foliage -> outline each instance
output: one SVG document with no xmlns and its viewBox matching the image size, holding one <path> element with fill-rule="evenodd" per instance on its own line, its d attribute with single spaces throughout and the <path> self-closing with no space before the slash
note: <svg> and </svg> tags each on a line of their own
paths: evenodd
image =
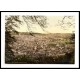
<svg viewBox="0 0 80 80">
<path fill-rule="evenodd" d="M 65 16 L 60 20 L 58 21 L 58 25 L 61 26 L 62 29 L 66 29 L 71 27 L 75 27 L 75 21 L 74 16 Z"/>
<path fill-rule="evenodd" d="M 12 50 L 11 45 L 14 44 L 12 43 L 16 41 L 14 37 L 14 35 L 13 37 L 11 33 L 13 33 L 11 32 L 18 34 L 18 33 L 15 29 L 15 27 L 19 28 L 18 24 L 22 24 L 22 21 L 20 20 L 20 16 L 16 15 L 18 16 L 14 16 L 10 15 L 12 16 L 5 16 L 5 51 L 6 49 L 5 54 L 5 59 L 6 57 L 5 61 L 7 62 L 11 62 L 14 58 L 14 54 Z M 30 28 L 31 28 L 30 24 L 36 23 L 41 26 L 42 30 L 45 30 L 42 28 L 45 28 L 47 18 L 43 16 L 22 16 L 22 17 L 24 21 L 25 22 L 26 22 L 28 30 L 29 30 L 31 36 L 32 34 Z"/>
<path fill-rule="evenodd" d="M 11 32 L 13 32 L 11 31 L 16 32 L 17 35 L 18 33 L 15 29 L 15 27 L 18 27 L 19 28 L 18 24 L 21 24 L 22 26 L 23 21 L 20 20 L 20 16 L 6 16 L 5 21 L 6 21 L 5 24 L 5 39 L 6 37 L 5 42 L 6 42 L 5 46 L 6 44 L 5 49 L 6 51 L 5 52 L 6 60 L 5 58 L 6 63 L 24 63 L 22 62 L 27 63 L 59 63 L 57 64 L 62 63 L 74 63 L 74 57 L 72 58 L 73 55 L 72 54 L 68 54 L 68 52 L 63 56 L 59 56 L 58 58 L 56 57 L 50 56 L 46 56 L 50 53 L 49 51 L 51 51 L 51 56 L 53 54 L 53 51 L 49 50 L 52 49 L 51 47 L 54 47 L 55 45 L 56 49 L 57 52 L 55 52 L 55 49 L 54 52 L 55 53 L 60 52 L 58 51 L 57 50 L 57 49 L 59 50 L 63 48 L 66 49 L 64 48 L 66 44 L 71 44 L 69 43 L 71 42 L 67 41 L 62 42 L 64 43 L 63 47 L 61 46 L 59 45 L 61 44 L 56 43 L 58 44 L 54 43 L 56 44 L 52 43 L 49 43 L 48 46 L 50 46 L 50 48 L 48 49 L 45 44 L 43 40 L 43 43 L 41 41 L 39 45 L 37 40 L 34 41 L 37 47 L 37 50 L 36 47 L 34 51 L 36 52 L 42 49 L 44 50 L 42 51 L 46 51 L 44 52 L 48 54 L 40 54 L 39 57 L 31 57 L 27 55 L 21 55 L 15 56 L 13 51 L 12 48 L 13 43 L 17 41 L 16 40 L 14 36 L 13 37 Z M 35 24 L 37 24 L 41 27 L 44 32 L 45 30 L 45 29 L 47 26 L 47 18 L 44 16 L 22 16 L 23 19 L 26 24 L 26 28 L 27 27 L 30 34 L 31 36 L 33 32 L 31 29 L 32 26 L 30 25 Z M 72 17 L 68 16 L 70 17 L 66 17 L 66 15 L 61 22 L 61 27 L 62 27 L 66 28 L 62 25 L 67 24 L 71 25 L 70 26 L 74 25 L 71 23 L 65 23 L 64 19 L 65 20 L 67 18 L 72 19 Z M 73 34 L 71 38 L 74 39 L 74 35 Z M 46 37 L 45 40 L 47 40 Z M 45 45 L 40 45 L 43 44 L 44 44 Z M 74 52 L 75 51 L 71 52 L 74 53 Z M 30 44 L 29 47 L 31 44 L 30 42 Z M 23 46 L 25 46 L 24 44 Z M 33 47 L 32 49 L 34 49 Z M 29 50 L 28 52 L 30 52 Z M 28 47 L 27 48 L 28 50 Z M 46 49 L 48 50 L 45 50 Z"/>
</svg>

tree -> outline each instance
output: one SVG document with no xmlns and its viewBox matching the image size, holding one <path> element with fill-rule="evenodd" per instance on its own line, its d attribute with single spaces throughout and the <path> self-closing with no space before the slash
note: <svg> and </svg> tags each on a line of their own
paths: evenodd
<svg viewBox="0 0 80 80">
<path fill-rule="evenodd" d="M 14 27 L 15 27 L 19 28 L 18 24 L 22 24 L 24 22 L 20 20 L 20 16 L 6 16 L 5 19 L 6 23 L 5 21 L 5 50 L 6 48 L 5 55 L 5 59 L 6 63 L 12 62 L 14 58 L 14 54 L 11 48 L 11 43 L 12 45 L 14 41 L 16 41 L 14 37 L 14 35 L 13 37 L 11 33 L 12 31 L 18 33 Z M 41 27 L 44 32 L 45 30 L 43 29 L 47 27 L 46 23 L 47 25 L 47 18 L 44 16 L 21 16 L 26 24 L 29 32 L 31 36 L 32 34 L 33 36 L 32 32 L 33 33 L 31 30 L 31 24 L 37 24 Z"/>
<path fill-rule="evenodd" d="M 45 31 L 45 29 L 47 26 L 47 17 L 45 16 L 38 16 L 40 15 L 34 16 L 36 15 L 32 16 L 25 15 L 21 16 L 17 15 L 18 16 L 14 16 L 10 15 L 12 16 L 6 16 L 5 19 L 5 36 L 6 40 L 5 38 L 6 42 L 6 47 L 5 45 L 6 49 L 6 53 L 5 54 L 6 58 L 6 62 L 12 62 L 12 61 L 14 58 L 14 54 L 11 48 L 11 44 L 12 45 L 14 41 L 16 41 L 14 37 L 14 35 L 13 37 L 11 32 L 13 32 L 11 31 L 18 33 L 15 28 L 15 27 L 19 28 L 18 24 L 22 25 L 24 21 L 26 24 L 26 26 L 31 36 L 32 35 L 33 37 L 33 31 L 31 29 L 32 26 L 31 25 L 35 24 L 39 25 L 38 28 L 40 26 L 43 31 Z M 74 21 L 74 17 L 72 16 L 64 16 L 60 21 L 59 19 L 58 25 L 64 29 L 66 29 L 66 27 L 70 27 L 73 26 L 73 28 L 75 24 Z M 23 20 L 23 21 L 19 18 L 21 17 Z"/>
<path fill-rule="evenodd" d="M 44 32 L 46 30 L 44 28 L 48 27 L 47 26 L 47 20 L 46 16 L 22 16 L 24 20 L 24 21 L 27 25 L 28 30 L 31 34 L 33 31 L 32 32 L 31 28 L 30 24 L 37 24 L 41 27 Z"/>
<path fill-rule="evenodd" d="M 62 27 L 60 28 L 67 29 L 65 28 L 75 27 L 75 21 L 74 16 L 63 16 L 63 18 L 62 19 L 58 21 L 58 25 Z"/>
<path fill-rule="evenodd" d="M 60 20 L 58 21 L 58 25 L 61 26 L 62 29 L 66 29 L 71 27 L 75 27 L 75 21 L 74 16 L 65 16 Z M 75 31 L 72 31 L 72 34 L 70 39 L 73 41 L 75 41 Z"/>
<path fill-rule="evenodd" d="M 12 27 L 14 26 L 18 27 L 17 22 L 20 23 L 22 22 L 19 20 L 19 16 L 5 16 L 5 61 L 6 63 L 11 62 L 12 62 L 12 61 L 14 58 L 14 54 L 11 48 L 11 43 L 12 45 L 15 40 L 15 38 L 11 35 L 11 31 L 15 31 L 16 33 L 16 30 Z"/>
</svg>

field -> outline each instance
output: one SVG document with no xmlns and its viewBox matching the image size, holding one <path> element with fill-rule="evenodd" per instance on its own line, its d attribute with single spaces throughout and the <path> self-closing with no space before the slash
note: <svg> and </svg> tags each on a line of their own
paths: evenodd
<svg viewBox="0 0 80 80">
<path fill-rule="evenodd" d="M 72 37 L 72 34 L 68 33 L 61 33 L 49 34 L 45 34 L 35 33 L 32 35 L 25 33 L 21 33 L 17 34 L 13 34 L 14 38 L 15 36 L 16 41 L 12 44 L 10 45 L 12 50 L 14 54 L 14 58 L 11 62 L 7 62 L 5 63 L 18 64 L 74 64 L 75 59 L 74 61 L 75 44 L 74 40 L 70 37 Z"/>
</svg>

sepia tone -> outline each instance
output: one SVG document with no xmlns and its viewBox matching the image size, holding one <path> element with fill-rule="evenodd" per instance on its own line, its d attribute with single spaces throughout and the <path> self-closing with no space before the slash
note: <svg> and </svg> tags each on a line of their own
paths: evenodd
<svg viewBox="0 0 80 80">
<path fill-rule="evenodd" d="M 19 16 L 20 15 L 12 16 L 7 16 L 6 14 L 5 19 L 5 63 L 8 64 L 74 64 L 75 58 L 75 29 L 75 21 L 74 16 L 41 16 L 33 15 L 35 16 L 29 15 L 25 16 L 27 15 Z"/>
</svg>

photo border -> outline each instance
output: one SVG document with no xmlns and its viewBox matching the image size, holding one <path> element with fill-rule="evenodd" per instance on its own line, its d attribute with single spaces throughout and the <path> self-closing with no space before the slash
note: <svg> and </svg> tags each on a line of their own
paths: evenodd
<svg viewBox="0 0 80 80">
<path fill-rule="evenodd" d="M 0 21 L 1 21 L 1 14 L 2 12 L 77 12 L 79 15 L 80 16 L 80 12 L 79 11 L 0 11 Z M 80 69 L 80 66 L 78 68 L 37 68 L 36 66 L 35 68 L 3 68 L 1 67 L 1 63 L 0 63 L 0 69 Z M 80 56 L 79 56 L 79 61 L 80 61 Z M 80 26 L 80 23 L 79 23 L 79 26 Z M 80 21 L 80 18 L 79 21 Z M 0 22 L 0 23 L 2 23 Z M 1 54 L 0 55 L 1 56 Z M 1 59 L 0 60 L 1 61 Z M 80 65 L 78 64 L 78 65 Z M 79 32 L 79 31 L 78 32 Z M 78 33 L 79 34 L 79 33 Z M 2 35 L 1 36 L 2 36 Z M 1 58 L 1 57 L 0 58 Z"/>
</svg>

